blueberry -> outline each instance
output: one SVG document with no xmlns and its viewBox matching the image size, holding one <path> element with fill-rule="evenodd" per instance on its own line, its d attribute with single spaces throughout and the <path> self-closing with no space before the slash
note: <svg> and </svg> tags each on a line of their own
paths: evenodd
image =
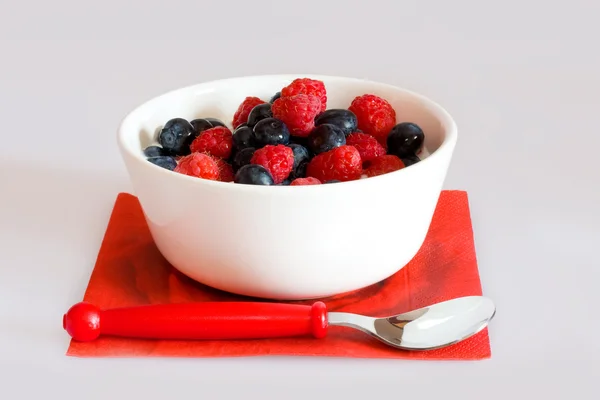
<svg viewBox="0 0 600 400">
<path fill-rule="evenodd" d="M 253 130 L 249 127 L 244 124 L 236 129 L 233 133 L 233 147 L 236 152 L 249 147 L 254 147 L 254 137 Z"/>
<path fill-rule="evenodd" d="M 212 127 L 214 127 L 221 126 L 226 127 L 226 126 L 221 120 L 214 118 L 206 118 L 204 119 L 211 123 Z"/>
<path fill-rule="evenodd" d="M 276 92 L 270 100 L 271 105 L 273 102 L 281 97 L 281 92 L 277 92 L 277 94 Z"/>
<path fill-rule="evenodd" d="M 185 155 L 189 154 L 189 145 L 187 145 L 188 137 L 193 134 L 194 129 L 190 123 L 186 120 L 181 118 L 174 118 L 167 122 L 162 129 L 159 135 L 159 142 L 162 146 L 165 152 L 170 155 Z"/>
<path fill-rule="evenodd" d="M 273 185 L 274 181 L 272 176 L 267 169 L 260 165 L 254 164 L 247 164 L 239 169 L 235 175 L 234 182 L 240 184 L 263 185 Z"/>
<path fill-rule="evenodd" d="M 338 180 L 333 179 L 335 180 L 331 180 L 324 182 L 325 184 L 340 183 L 342 182 Z"/>
<path fill-rule="evenodd" d="M 304 178 L 306 177 L 306 172 L 307 166 L 309 162 L 308 161 L 304 161 L 299 164 L 297 168 L 296 168 L 290 173 L 290 177 L 291 179 Z"/>
<path fill-rule="evenodd" d="M 272 117 L 271 104 L 269 103 L 264 103 L 254 107 L 249 114 L 247 124 L 249 127 L 253 127 L 261 120 Z"/>
<path fill-rule="evenodd" d="M 410 155 L 405 157 L 404 157 L 401 159 L 402 161 L 405 165 L 407 167 L 411 165 L 415 164 L 421 161 L 419 157 L 415 155 Z"/>
<path fill-rule="evenodd" d="M 234 171 L 238 171 L 242 167 L 245 165 L 250 164 L 251 159 L 255 152 L 255 148 L 249 147 L 239 150 L 234 157 L 232 162 L 232 166 Z"/>
<path fill-rule="evenodd" d="M 343 131 L 346 136 L 351 133 L 356 132 L 358 123 L 356 115 L 352 111 L 345 109 L 330 109 L 323 112 L 315 117 L 315 125 L 330 124 L 334 125 L 338 127 Z"/>
<path fill-rule="evenodd" d="M 168 154 L 161 148 L 161 147 L 153 145 L 154 146 L 148 146 L 148 147 L 144 149 L 144 155 L 149 158 L 154 157 L 164 156 Z"/>
<path fill-rule="evenodd" d="M 194 129 L 195 136 L 197 137 L 201 132 L 214 127 L 213 126 L 208 120 L 203 118 L 198 118 L 200 119 L 195 119 L 191 121 L 190 122 Z"/>
<path fill-rule="evenodd" d="M 156 157 L 148 158 L 148 161 L 156 165 L 169 170 L 173 170 L 177 165 L 176 161 L 173 157 L 169 156 L 158 156 Z"/>
<path fill-rule="evenodd" d="M 402 159 L 408 156 L 416 154 L 421 147 L 424 141 L 424 133 L 418 125 L 409 122 L 405 122 L 395 125 L 389 134 L 387 139 L 388 153 L 395 155 Z"/>
<path fill-rule="evenodd" d="M 260 147 L 267 145 L 288 144 L 290 139 L 290 133 L 286 125 L 280 120 L 273 118 L 265 118 L 258 122 L 253 128 L 255 143 Z"/>
<path fill-rule="evenodd" d="M 292 180 L 288 178 L 289 179 L 286 179 L 279 184 L 277 185 L 280 186 L 289 186 L 291 184 Z"/>
<path fill-rule="evenodd" d="M 294 158 L 294 162 L 292 171 L 290 177 L 293 179 L 300 177 L 305 177 L 299 175 L 305 175 L 305 171 L 306 165 L 304 165 L 304 174 L 302 174 L 303 171 L 299 168 L 302 164 L 306 164 L 310 159 L 310 154 L 308 150 L 304 146 L 297 144 L 292 143 L 287 146 L 293 150 Z"/>
<path fill-rule="evenodd" d="M 343 130 L 335 125 L 329 124 L 323 124 L 316 127 L 310 134 L 308 138 L 308 145 L 310 150 L 316 155 L 333 149 L 346 144 L 346 138 Z"/>
</svg>

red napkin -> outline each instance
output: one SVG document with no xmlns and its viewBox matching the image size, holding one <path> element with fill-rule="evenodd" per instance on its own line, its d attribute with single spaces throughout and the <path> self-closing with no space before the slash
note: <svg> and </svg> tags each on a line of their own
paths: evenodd
<svg viewBox="0 0 600 400">
<path fill-rule="evenodd" d="M 423 246 L 411 262 L 392 277 L 366 288 L 350 293 L 322 299 L 330 311 L 347 311 L 373 316 L 384 316 L 407 311 L 441 301 L 463 296 L 482 294 L 474 246 L 467 194 L 462 191 L 442 191 L 428 235 Z M 153 242 L 137 198 L 122 192 L 117 198 L 100 251 L 83 300 L 104 308 L 150 304 L 198 301 L 258 301 L 253 299 L 227 293 L 199 284 L 175 270 L 161 255 Z M 470 360 L 490 358 L 491 352 L 487 329 L 468 339 L 446 348 L 424 352 L 413 352 L 394 349 L 350 328 L 332 327 L 325 339 L 301 338 L 288 338 L 264 340 L 216 341 L 190 341 L 146 340 L 110 337 L 102 337 L 92 342 L 71 342 L 66 355 L 84 357 L 204 357 L 280 355 L 423 359 L 435 360 L 450 359 Z M 312 304 L 313 300 L 294 303 Z"/>
</svg>

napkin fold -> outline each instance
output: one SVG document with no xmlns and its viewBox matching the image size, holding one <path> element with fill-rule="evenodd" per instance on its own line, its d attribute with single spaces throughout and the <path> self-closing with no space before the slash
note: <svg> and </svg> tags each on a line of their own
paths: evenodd
<svg viewBox="0 0 600 400">
<path fill-rule="evenodd" d="M 426 240 L 416 256 L 403 268 L 390 278 L 360 290 L 323 299 L 329 311 L 352 312 L 373 316 L 384 316 L 399 313 L 457 297 L 482 294 L 475 252 L 467 193 L 463 191 L 442 191 Z M 165 260 L 154 244 L 137 197 L 127 193 L 120 193 L 117 197 L 97 259 L 83 299 L 102 308 L 109 308 L 150 304 L 210 301 L 258 301 L 211 288 L 194 281 L 176 270 Z M 66 355 L 81 357 L 226 357 L 272 355 L 318 356 L 436 360 L 477 360 L 492 357 L 487 329 L 466 340 L 445 348 L 423 352 L 413 352 L 394 349 L 352 328 L 330 327 L 327 338 L 317 339 L 309 337 L 254 340 L 196 341 L 134 339 L 113 337 L 102 337 L 92 342 L 71 341 Z M 289 302 L 301 304 L 312 304 L 315 300 Z"/>
</svg>

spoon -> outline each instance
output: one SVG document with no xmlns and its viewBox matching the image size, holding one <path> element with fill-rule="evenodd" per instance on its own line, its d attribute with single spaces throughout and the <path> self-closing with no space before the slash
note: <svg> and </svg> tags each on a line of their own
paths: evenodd
<svg viewBox="0 0 600 400">
<path fill-rule="evenodd" d="M 311 305 L 251 302 L 206 302 L 148 305 L 125 307 L 103 310 L 87 302 L 80 302 L 71 307 L 63 318 L 63 327 L 75 341 L 93 341 L 102 335 L 150 339 L 211 340 L 234 339 L 260 339 L 311 335 L 316 338 L 326 337 L 329 326 L 340 326 L 358 329 L 393 347 L 406 350 L 431 350 L 454 344 L 483 330 L 495 314 L 495 306 L 489 298 L 478 296 L 468 296 L 442 302 L 390 317 L 376 318 L 346 312 L 327 312 L 325 303 L 318 301 Z"/>
</svg>

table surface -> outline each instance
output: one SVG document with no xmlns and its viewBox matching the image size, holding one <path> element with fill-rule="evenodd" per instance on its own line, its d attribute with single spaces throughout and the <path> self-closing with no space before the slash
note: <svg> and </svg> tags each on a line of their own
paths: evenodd
<svg viewBox="0 0 600 400">
<path fill-rule="evenodd" d="M 476 399 L 482 396 L 492 399 L 538 397 L 558 400 L 574 393 L 580 399 L 597 399 L 600 374 L 599 320 L 591 308 L 599 305 L 597 248 L 600 244 L 600 170 L 596 150 L 600 145 L 598 125 L 600 70 L 598 3 L 581 0 L 565 2 L 523 1 L 486 2 L 471 0 L 344 2 L 309 1 L 197 2 L 82 2 L 59 0 L 0 4 L 0 111 L 2 118 L 0 157 L 0 295 L 0 398 L 15 400 L 57 393 L 62 399 L 173 398 L 192 395 L 210 399 L 248 397 L 295 399 L 356 395 L 366 398 L 382 397 L 392 390 L 399 397 Z M 132 190 L 115 144 L 115 130 L 122 117 L 137 104 L 171 89 L 218 78 L 265 73 L 316 73 L 351 76 L 387 82 L 420 92 L 443 104 L 458 122 L 460 140 L 444 187 L 469 191 L 483 291 L 497 302 L 498 313 L 490 328 L 493 358 L 477 362 L 429 362 L 281 357 L 240 359 L 77 359 L 64 356 L 69 341 L 60 324 L 62 313 L 83 295 L 116 193 Z"/>
</svg>

